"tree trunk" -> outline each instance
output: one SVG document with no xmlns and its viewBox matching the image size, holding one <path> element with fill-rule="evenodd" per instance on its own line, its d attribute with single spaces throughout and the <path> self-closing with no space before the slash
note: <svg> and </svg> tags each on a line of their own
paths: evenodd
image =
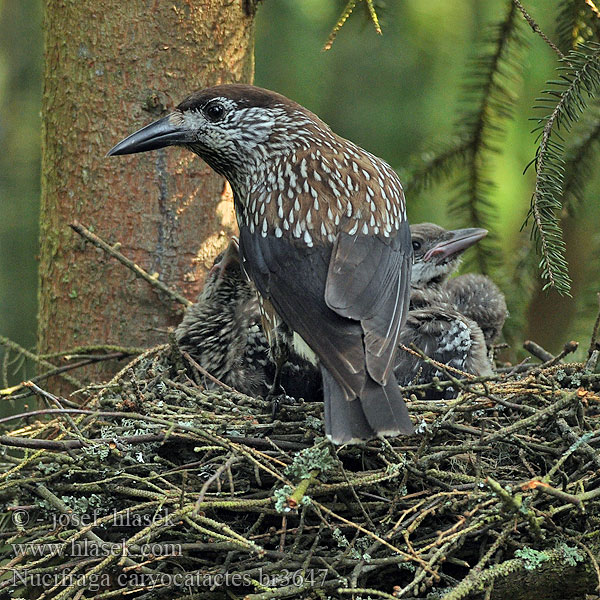
<svg viewBox="0 0 600 600">
<path fill-rule="evenodd" d="M 193 90 L 220 83 L 251 82 L 253 74 L 253 18 L 244 11 L 244 2 L 219 0 L 127 0 L 83 1 L 46 0 L 44 87 L 39 322 L 39 351 L 46 354 L 93 343 L 150 346 L 165 340 L 165 329 L 179 320 L 181 307 L 175 306 L 122 266 L 79 238 L 67 225 L 75 219 L 111 243 L 121 242 L 120 251 L 169 286 L 179 288 L 189 299 L 196 296 L 215 255 L 222 250 L 236 229 L 231 194 L 225 181 L 189 152 L 173 149 L 138 155 L 118 160 L 105 158 L 106 151 L 127 134 L 166 113 Z M 116 367 L 103 365 L 93 376 L 107 377 Z"/>
</svg>

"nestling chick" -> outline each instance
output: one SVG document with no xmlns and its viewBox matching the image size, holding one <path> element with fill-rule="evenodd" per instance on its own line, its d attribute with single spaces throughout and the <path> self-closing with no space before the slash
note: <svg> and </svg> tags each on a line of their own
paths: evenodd
<svg viewBox="0 0 600 600">
<path fill-rule="evenodd" d="M 487 235 L 487 230 L 479 228 L 471 228 L 452 230 L 447 230 L 433 223 L 422 223 L 410 226 L 414 256 L 414 261 L 411 276 L 411 296 L 420 290 L 426 291 L 430 295 L 441 290 L 450 277 L 457 269 L 460 264 L 463 252 L 482 239 Z"/>
<path fill-rule="evenodd" d="M 415 258 L 411 280 L 411 306 L 406 323 L 400 334 L 399 343 L 409 348 L 413 345 L 423 351 L 428 357 L 451 368 L 475 375 L 492 375 L 492 366 L 488 357 L 483 333 L 477 323 L 460 312 L 451 302 L 446 288 L 449 277 L 459 266 L 462 253 L 485 236 L 488 232 L 483 229 L 463 229 L 448 231 L 434 224 L 424 223 L 410 227 Z M 400 348 L 396 361 L 395 369 L 396 377 L 401 385 L 428 383 L 435 377 L 446 378 L 442 370 L 405 350 Z M 455 390 L 447 390 L 442 397 L 451 397 L 456 394 Z M 426 397 L 439 397 L 437 393 L 429 392 Z"/>
<path fill-rule="evenodd" d="M 269 357 L 268 348 L 260 327 L 260 316 L 256 294 L 242 271 L 236 243 L 232 241 L 227 248 L 216 260 L 206 279 L 205 284 L 196 302 L 186 312 L 182 321 L 176 330 L 175 336 L 181 350 L 185 351 L 214 377 L 239 391 L 253 396 L 264 395 L 267 389 Z"/>
<path fill-rule="evenodd" d="M 505 321 L 508 316 L 508 312 L 504 295 L 493 281 L 488 277 L 481 274 L 468 273 L 449 280 L 444 286 L 444 290 L 448 295 L 449 302 L 461 313 L 478 323 L 484 335 L 488 349 L 498 341 Z"/>
<path fill-rule="evenodd" d="M 275 365 L 269 353 L 270 349 L 262 328 L 256 290 L 242 270 L 237 242 L 233 239 L 226 250 L 218 256 L 208 275 L 203 289 L 196 301 L 186 312 L 175 334 L 180 349 L 186 351 L 196 362 L 221 381 L 243 393 L 254 396 L 266 396 L 272 385 L 275 374 Z M 310 401 L 322 399 L 320 374 L 316 367 L 292 351 L 288 360 L 281 370 L 281 382 L 287 394 Z"/>
</svg>

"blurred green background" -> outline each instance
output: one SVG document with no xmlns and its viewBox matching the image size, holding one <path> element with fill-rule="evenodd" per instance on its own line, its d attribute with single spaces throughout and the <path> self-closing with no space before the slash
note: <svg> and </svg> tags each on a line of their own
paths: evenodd
<svg viewBox="0 0 600 600">
<path fill-rule="evenodd" d="M 376 35 L 361 2 L 328 53 L 321 50 L 345 3 L 331 0 L 266 0 L 257 9 L 256 84 L 279 91 L 318 113 L 335 131 L 373 152 L 401 171 L 451 135 L 459 113 L 463 81 L 468 59 L 474 56 L 487 26 L 502 20 L 506 10 L 505 0 L 388 0 L 380 13 L 384 36 Z M 514 314 L 513 336 L 520 341 L 529 337 L 556 353 L 568 339 L 578 339 L 586 350 L 597 308 L 595 294 L 600 288 L 597 275 L 598 259 L 596 239 L 600 218 L 598 177 L 587 189 L 587 201 L 576 216 L 565 221 L 565 231 L 573 283 L 572 298 L 536 292 L 524 318 L 519 320 L 520 300 L 526 297 L 516 264 L 525 234 L 519 230 L 529 207 L 534 171 L 522 172 L 535 153 L 535 136 L 531 134 L 534 103 L 546 80 L 553 78 L 557 57 L 525 24 L 521 29 L 529 44 L 522 53 L 524 75 L 512 88 L 518 97 L 514 121 L 510 122 L 499 154 L 493 157 L 490 174 L 496 185 L 492 198 L 499 217 L 492 223 L 501 242 L 499 261 L 504 265 L 502 282 Z M 0 333 L 31 349 L 35 344 L 37 279 L 36 273 L 40 156 L 40 112 L 42 57 L 42 0 L 0 0 L 0 233 Z M 445 185 L 408 198 L 410 221 L 431 220 L 445 226 L 464 225 L 459 215 L 448 215 L 448 199 L 456 192 Z M 547 33 L 553 38 L 559 0 L 526 0 L 525 5 Z M 536 274 L 528 280 L 539 289 L 539 281 Z"/>
</svg>

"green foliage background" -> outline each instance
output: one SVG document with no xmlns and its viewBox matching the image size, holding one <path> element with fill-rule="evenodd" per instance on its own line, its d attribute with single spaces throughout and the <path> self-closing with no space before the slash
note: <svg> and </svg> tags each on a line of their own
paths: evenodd
<svg viewBox="0 0 600 600">
<path fill-rule="evenodd" d="M 474 108 L 481 83 L 477 78 L 477 66 L 468 62 L 481 54 L 488 26 L 502 21 L 509 5 L 505 0 L 429 0 L 389 0 L 376 3 L 384 35 L 378 36 L 369 20 L 364 1 L 359 3 L 328 53 L 321 50 L 346 2 L 330 0 L 263 0 L 257 15 L 256 84 L 282 92 L 317 113 L 337 132 L 387 160 L 408 182 L 411 170 L 429 153 L 448 146 L 456 132 L 456 123 Z M 493 139 L 499 152 L 487 154 L 485 196 L 490 204 L 490 229 L 496 241 L 492 246 L 492 273 L 507 295 L 512 317 L 507 329 L 508 340 L 518 349 L 523 339 L 531 338 L 556 353 L 568 339 L 578 339 L 586 349 L 597 307 L 595 293 L 600 290 L 598 267 L 598 231 L 600 224 L 598 161 L 595 155 L 586 166 L 592 181 L 585 187 L 583 203 L 563 221 L 572 284 L 572 297 L 543 292 L 536 266 L 539 259 L 530 249 L 529 230 L 519 231 L 529 209 L 535 172 L 524 168 L 536 154 L 533 116 L 540 118 L 545 113 L 532 109 L 547 80 L 555 78 L 557 56 L 518 16 L 521 38 L 527 42 L 519 53 L 514 70 L 523 69 L 519 78 L 506 78 L 506 92 L 515 97 L 514 119 L 506 121 L 506 134 Z M 30 348 L 35 342 L 37 224 L 39 192 L 41 71 L 42 63 L 42 1 L 0 0 L 0 245 L 0 333 Z M 411 222 L 430 220 L 448 227 L 469 226 L 469 217 L 461 207 L 465 188 L 450 180 L 422 191 L 407 194 Z M 557 19 L 562 3 L 558 0 L 527 0 L 524 5 L 552 40 L 558 41 Z"/>
</svg>

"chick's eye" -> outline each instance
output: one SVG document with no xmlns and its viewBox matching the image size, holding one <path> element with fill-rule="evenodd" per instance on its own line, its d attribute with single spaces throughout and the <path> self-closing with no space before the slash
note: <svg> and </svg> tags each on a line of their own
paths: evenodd
<svg viewBox="0 0 600 600">
<path fill-rule="evenodd" d="M 224 116 L 225 112 L 225 108 L 222 103 L 216 102 L 212 102 L 214 103 L 209 104 L 205 107 L 204 111 L 207 117 L 212 121 L 218 121 Z"/>
<path fill-rule="evenodd" d="M 413 239 L 412 244 L 413 250 L 416 251 L 420 250 L 422 245 L 420 241 L 414 240 Z"/>
</svg>

